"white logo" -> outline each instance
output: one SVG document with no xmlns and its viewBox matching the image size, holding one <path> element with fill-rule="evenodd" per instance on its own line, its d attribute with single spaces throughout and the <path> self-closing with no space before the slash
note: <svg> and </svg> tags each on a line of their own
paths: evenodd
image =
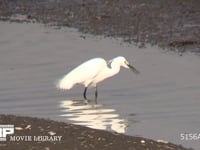
<svg viewBox="0 0 200 150">
<path fill-rule="evenodd" d="M 6 141 L 6 136 L 10 134 L 14 134 L 14 125 L 0 125 L 0 141 Z"/>
</svg>

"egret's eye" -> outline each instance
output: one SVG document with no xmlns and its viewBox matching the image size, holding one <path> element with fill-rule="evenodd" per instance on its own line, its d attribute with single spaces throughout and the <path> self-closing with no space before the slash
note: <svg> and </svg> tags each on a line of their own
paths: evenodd
<svg viewBox="0 0 200 150">
<path fill-rule="evenodd" d="M 123 62 L 127 65 L 129 65 L 128 61 Z"/>
</svg>

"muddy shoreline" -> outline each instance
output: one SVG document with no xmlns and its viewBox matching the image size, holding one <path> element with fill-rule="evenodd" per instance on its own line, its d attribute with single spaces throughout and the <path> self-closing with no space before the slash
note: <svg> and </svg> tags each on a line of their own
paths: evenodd
<svg viewBox="0 0 200 150">
<path fill-rule="evenodd" d="M 126 42 L 137 44 L 139 47 L 143 47 L 147 43 L 154 45 L 158 45 L 163 48 L 174 50 L 182 53 L 186 51 L 195 52 L 199 54 L 200 50 L 200 10 L 199 12 L 200 4 L 194 0 L 189 1 L 185 0 L 168 1 L 160 0 L 141 1 L 119 0 L 108 1 L 108 0 L 97 1 L 89 0 L 72 1 L 68 0 L 46 0 L 42 1 L 38 0 L 18 0 L 14 1 L 10 0 L 8 1 L 0 1 L 0 20 L 6 21 L 25 22 L 38 22 L 46 24 L 50 26 L 62 27 L 64 26 L 77 28 L 82 32 L 97 35 L 102 35 L 108 37 L 121 38 Z"/>
<path fill-rule="evenodd" d="M 15 133 L 7 137 L 7 142 L 0 142 L 0 149 L 5 150 L 17 149 L 18 150 L 51 150 L 55 149 L 64 150 L 80 150 L 78 149 L 87 150 L 97 149 L 106 150 L 108 149 L 113 150 L 123 149 L 130 150 L 148 149 L 151 150 L 169 150 L 173 149 L 178 150 L 190 150 L 192 149 L 183 148 L 182 146 L 169 143 L 165 141 L 160 140 L 156 141 L 140 137 L 134 137 L 105 131 L 92 129 L 85 127 L 76 125 L 68 124 L 61 122 L 57 122 L 50 120 L 41 119 L 28 117 L 24 117 L 11 115 L 0 115 L 0 124 L 15 124 Z M 43 139 L 43 141 L 33 138 L 35 136 L 41 136 L 46 137 L 61 136 L 61 140 L 55 139 L 58 141 L 47 141 L 50 139 Z M 18 136 L 30 136 L 24 140 L 16 140 Z M 12 138 L 9 137 L 12 136 Z"/>
</svg>

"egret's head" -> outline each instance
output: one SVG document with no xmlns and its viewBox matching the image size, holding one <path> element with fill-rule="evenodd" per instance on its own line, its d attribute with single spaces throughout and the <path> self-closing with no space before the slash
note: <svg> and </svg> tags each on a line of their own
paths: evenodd
<svg viewBox="0 0 200 150">
<path fill-rule="evenodd" d="M 129 62 L 127 61 L 125 57 L 121 56 L 120 56 L 116 58 L 118 59 L 117 60 L 121 63 L 119 64 L 125 68 L 131 69 L 134 73 L 139 74 L 139 72 L 136 68 L 129 64 Z"/>
</svg>

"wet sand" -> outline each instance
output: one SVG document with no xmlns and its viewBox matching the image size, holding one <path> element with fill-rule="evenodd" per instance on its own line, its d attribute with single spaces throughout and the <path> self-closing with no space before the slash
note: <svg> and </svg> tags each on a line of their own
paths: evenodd
<svg viewBox="0 0 200 150">
<path fill-rule="evenodd" d="M 199 33 L 200 24 L 199 20 L 200 16 L 200 10 L 199 12 L 200 4 L 195 0 L 177 0 L 173 1 L 157 0 L 146 0 L 142 1 L 138 0 L 134 1 L 128 0 L 114 0 L 110 1 L 106 0 L 97 1 L 87 0 L 74 1 L 66 0 L 46 0 L 42 1 L 38 0 L 33 1 L 31 0 L 18 0 L 14 1 L 0 2 L 0 20 L 7 20 L 17 22 L 40 22 L 51 26 L 62 27 L 60 26 L 74 27 L 85 33 L 89 33 L 111 37 L 121 38 L 125 41 L 131 43 L 137 43 L 138 47 L 142 47 L 147 43 L 154 45 L 158 45 L 163 48 L 168 48 L 175 51 L 182 53 L 186 51 L 200 53 L 200 38 Z M 21 16 L 18 18 L 13 18 L 17 16 Z"/>
<path fill-rule="evenodd" d="M 200 72 L 198 65 L 200 60 L 198 56 L 186 52 L 181 58 L 178 54 L 171 52 L 165 52 L 155 47 L 148 47 L 144 49 L 139 49 L 132 45 L 122 44 L 120 40 L 116 40 L 88 35 L 86 39 L 82 38 L 82 34 L 73 29 L 63 28 L 59 30 L 42 26 L 43 24 L 17 23 L 0 22 L 1 34 L 1 51 L 0 68 L 1 72 L 0 79 L 1 81 L 0 90 L 1 97 L 0 114 L 11 114 L 46 118 L 78 124 L 83 124 L 84 122 L 73 120 L 73 116 L 69 117 L 70 114 L 76 116 L 85 118 L 87 116 L 81 115 L 82 107 L 77 111 L 78 106 L 73 107 L 69 102 L 77 99 L 82 100 L 83 87 L 78 86 L 70 91 L 59 91 L 56 87 L 56 81 L 75 66 L 88 59 L 94 57 L 101 57 L 109 59 L 119 55 L 123 55 L 142 73 L 137 76 L 127 70 L 122 69 L 121 73 L 115 77 L 106 81 L 99 85 L 99 95 L 98 104 L 102 106 L 98 109 L 90 110 L 96 111 L 93 115 L 104 110 L 113 110 L 104 114 L 112 116 L 105 121 L 114 123 L 104 125 L 103 129 L 118 132 L 120 131 L 112 126 L 117 119 L 121 120 L 120 125 L 122 133 L 147 137 L 155 140 L 159 139 L 183 145 L 187 147 L 198 148 L 198 141 L 193 141 L 181 140 L 180 133 L 190 132 L 194 133 L 198 132 L 199 124 L 199 86 L 199 76 Z M 89 97 L 93 97 L 92 88 L 89 93 Z M 99 113 L 102 117 L 104 113 Z"/>
</svg>

